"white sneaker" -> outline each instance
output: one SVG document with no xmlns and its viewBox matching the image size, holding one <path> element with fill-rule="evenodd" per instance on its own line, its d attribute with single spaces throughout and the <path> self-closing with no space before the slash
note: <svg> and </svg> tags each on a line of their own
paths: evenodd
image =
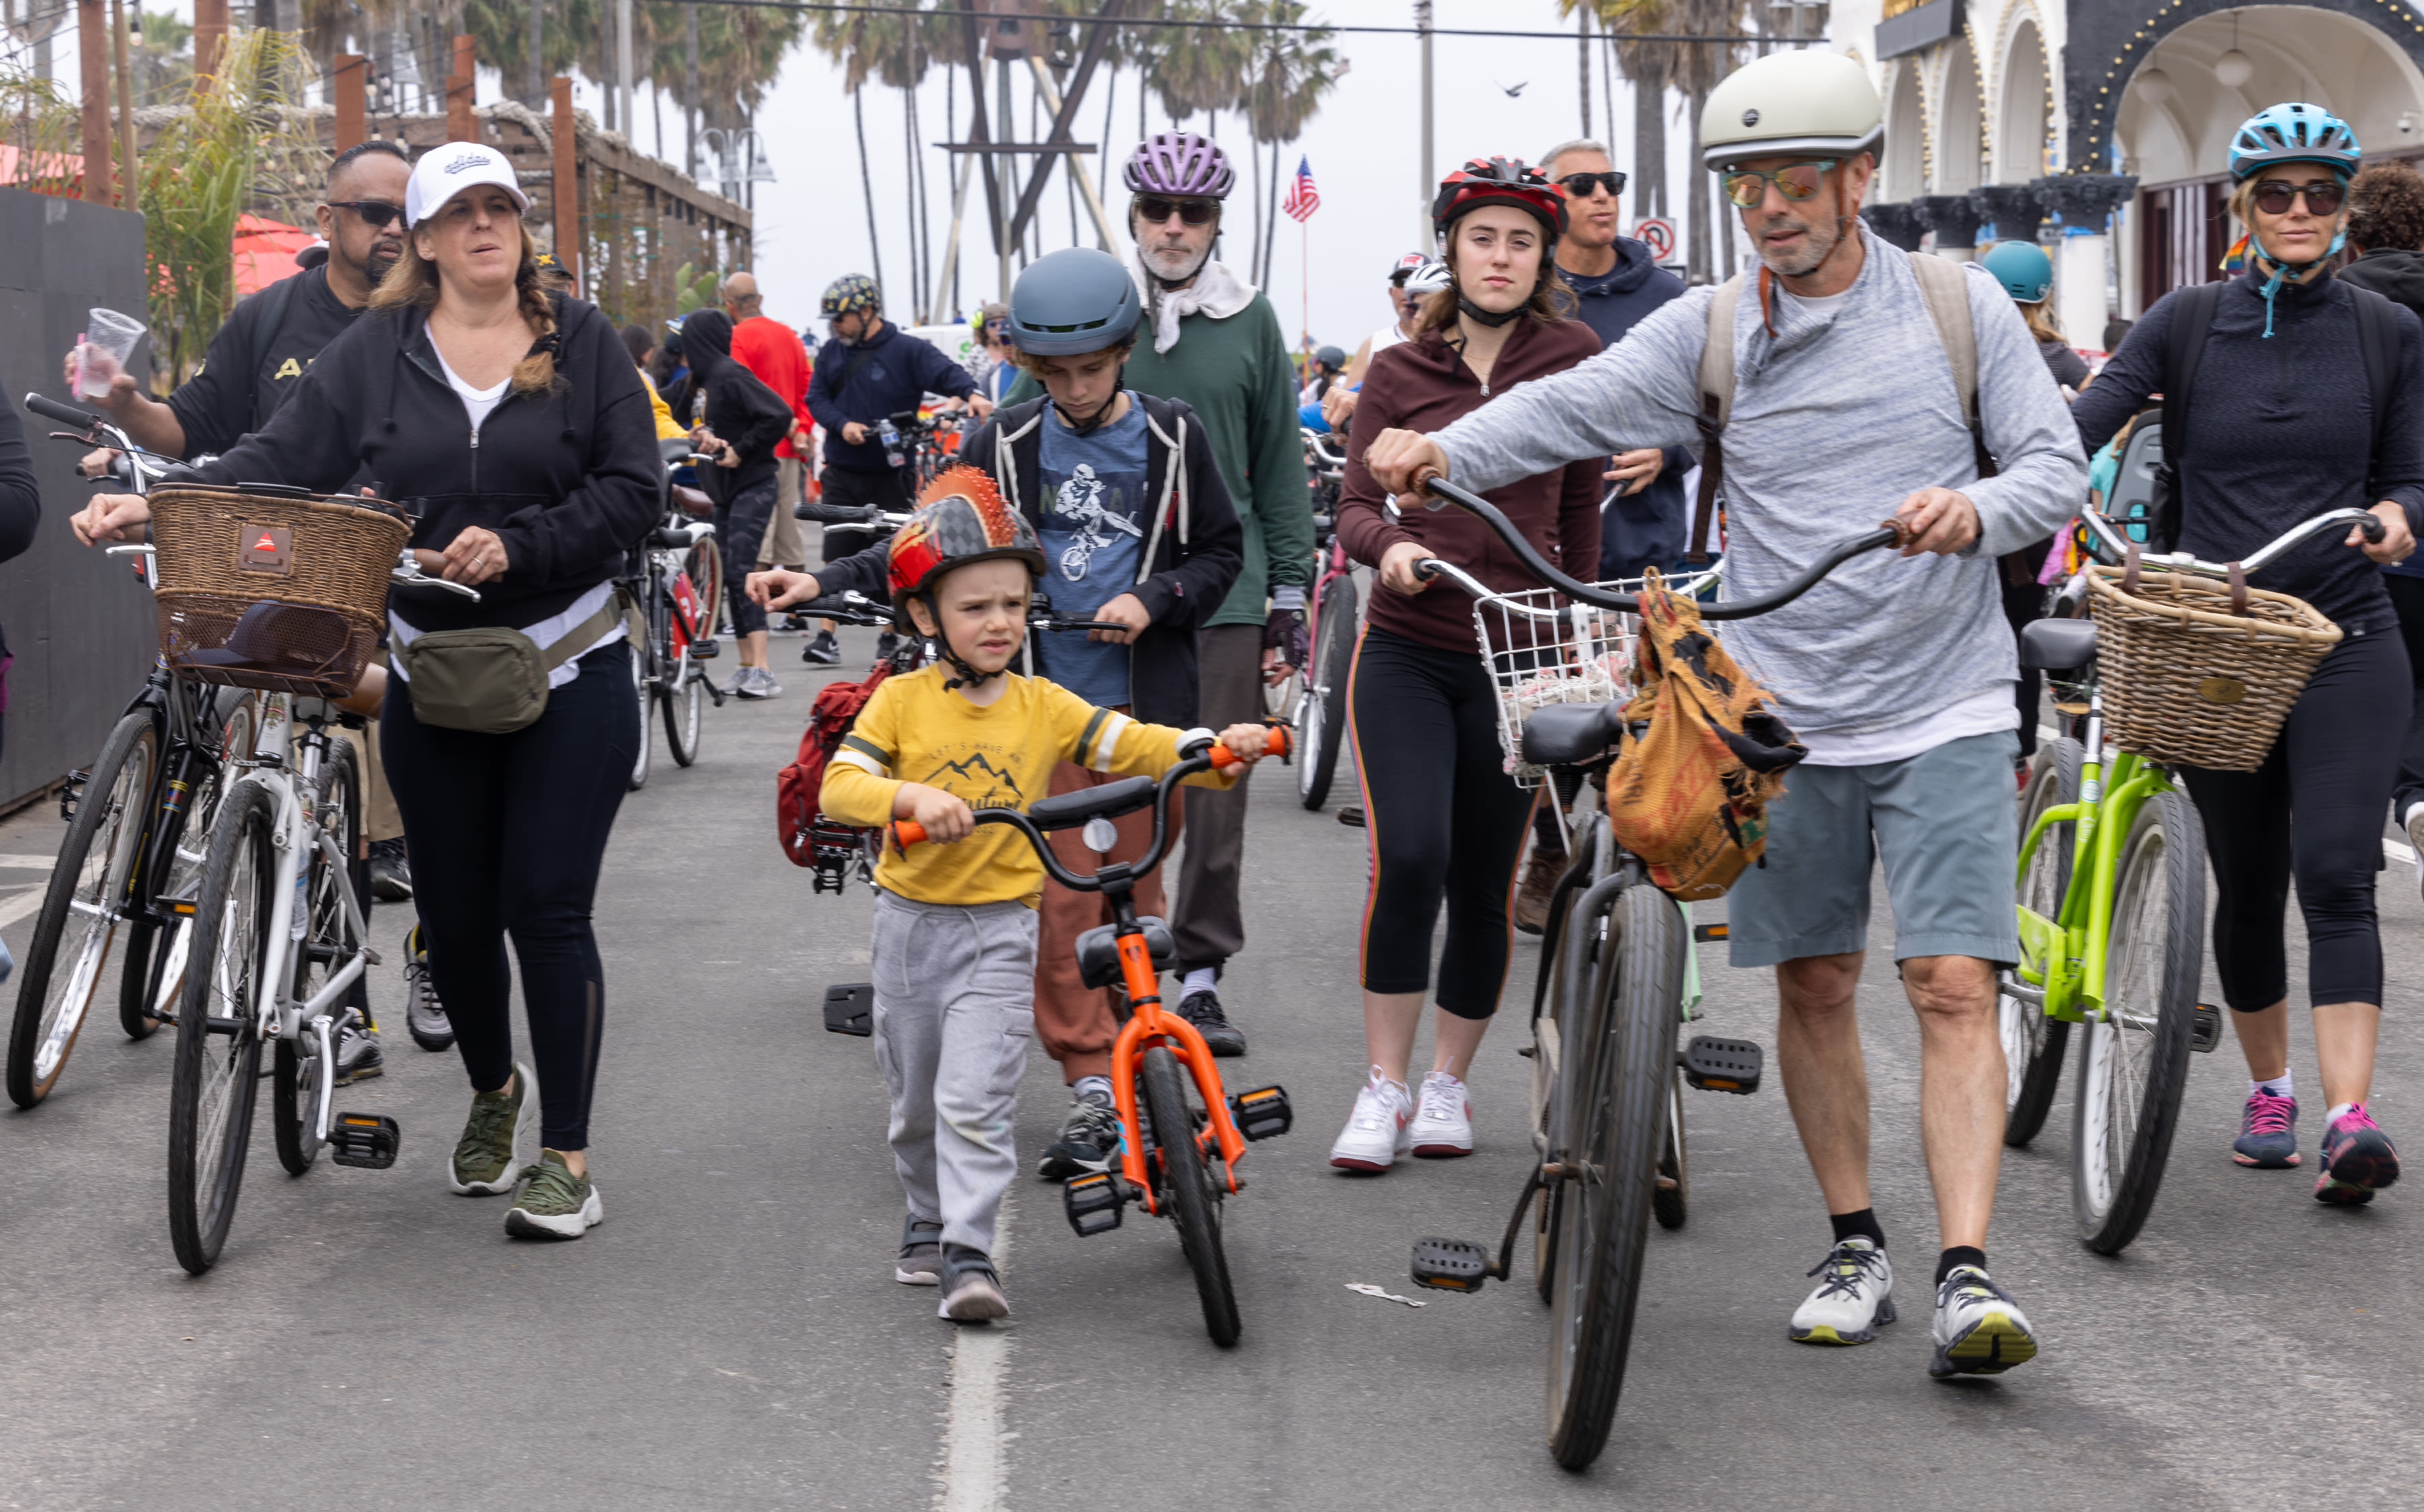
<svg viewBox="0 0 2424 1512">
<path fill-rule="evenodd" d="M 1344 1170 L 1376 1172 L 1387 1170 L 1396 1156 L 1410 1150 L 1412 1099 L 1403 1083 L 1387 1079 L 1379 1066 L 1372 1066 L 1364 1088 L 1359 1090 L 1352 1114 L 1332 1150 L 1329 1163 Z"/>
<path fill-rule="evenodd" d="M 2014 1302 L 1979 1266 L 1957 1265 L 1938 1290 L 1933 1334 L 1938 1347 L 1928 1373 L 1938 1379 L 1957 1374 L 1998 1374 L 2033 1358 L 2038 1349 L 2027 1319 Z"/>
<path fill-rule="evenodd" d="M 1422 1083 L 1416 1112 L 1410 1126 L 1411 1154 L 1426 1158 L 1448 1158 L 1470 1154 L 1473 1150 L 1468 1088 L 1449 1073 L 1434 1071 Z"/>
<path fill-rule="evenodd" d="M 1890 1296 L 1892 1278 L 1890 1263 L 1885 1251 L 1865 1236 L 1841 1240 L 1809 1275 L 1826 1278 L 1796 1310 L 1791 1320 L 1790 1336 L 1794 1341 L 1823 1345 L 1857 1345 L 1874 1341 L 1877 1326 L 1896 1321 L 1898 1313 Z"/>
</svg>

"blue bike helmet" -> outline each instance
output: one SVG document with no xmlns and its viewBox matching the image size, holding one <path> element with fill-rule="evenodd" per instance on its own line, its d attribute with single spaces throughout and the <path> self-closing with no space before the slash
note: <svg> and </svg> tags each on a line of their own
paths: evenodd
<svg viewBox="0 0 2424 1512">
<path fill-rule="evenodd" d="M 2241 181 L 2266 167 L 2295 162 L 2312 162 L 2332 167 L 2345 180 L 2360 167 L 2361 148 L 2351 126 L 2320 105 L 2294 102 L 2272 104 L 2242 123 L 2234 136 L 2228 154 L 2228 170 L 2234 182 Z"/>
<path fill-rule="evenodd" d="M 1134 279 L 1122 260 L 1095 248 L 1071 247 L 1046 254 L 1022 272 L 1012 290 L 1008 310 L 1008 336 L 1018 351 L 1044 356 L 1080 355 L 1123 345 L 1134 339 L 1143 310 Z"/>
<path fill-rule="evenodd" d="M 2014 300 L 2024 303 L 2037 303 L 2047 298 L 2052 280 L 2052 265 L 2047 253 L 2036 243 L 2014 240 L 1997 243 L 1980 263 Z"/>
</svg>

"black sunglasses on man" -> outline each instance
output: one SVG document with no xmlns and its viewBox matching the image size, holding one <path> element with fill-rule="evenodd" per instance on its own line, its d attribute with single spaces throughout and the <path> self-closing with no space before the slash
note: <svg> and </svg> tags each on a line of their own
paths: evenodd
<svg viewBox="0 0 2424 1512">
<path fill-rule="evenodd" d="M 329 201 L 329 208 L 353 211 L 373 229 L 382 229 L 403 214 L 402 207 L 389 202 L 374 200 L 359 201 Z"/>
<path fill-rule="evenodd" d="M 1619 197 L 1628 180 L 1627 174 L 1617 169 L 1596 172 L 1581 172 L 1565 175 L 1555 181 L 1573 199 L 1590 199 L 1595 185 L 1603 187 L 1611 198 Z"/>
</svg>

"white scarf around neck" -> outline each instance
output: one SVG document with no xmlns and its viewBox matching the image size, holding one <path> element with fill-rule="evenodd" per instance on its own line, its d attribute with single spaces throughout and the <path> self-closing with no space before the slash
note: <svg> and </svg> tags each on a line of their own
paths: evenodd
<svg viewBox="0 0 2424 1512">
<path fill-rule="evenodd" d="M 1143 268 L 1140 251 L 1131 270 L 1139 284 L 1154 325 L 1154 348 L 1156 354 L 1166 353 L 1178 342 L 1180 320 L 1187 315 L 1200 312 L 1215 319 L 1226 319 L 1247 309 L 1258 291 L 1220 262 L 1207 259 L 1190 284 L 1175 291 L 1165 288 Z"/>
</svg>

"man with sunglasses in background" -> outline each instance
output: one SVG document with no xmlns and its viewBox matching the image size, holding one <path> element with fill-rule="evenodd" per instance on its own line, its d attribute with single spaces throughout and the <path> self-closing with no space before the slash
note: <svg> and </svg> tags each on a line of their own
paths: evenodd
<svg viewBox="0 0 2424 1512">
<path fill-rule="evenodd" d="M 1938 1221 L 1931 1377 L 1998 1373 L 2034 1357 L 2030 1321 L 1987 1274 L 1985 1249 L 2004 1126 L 2005 1063 L 1998 1030 L 1998 965 L 2018 960 L 2013 885 L 2016 645 L 2003 614 L 1998 556 L 2057 530 L 2083 496 L 2087 472 L 2076 424 L 2012 300 L 1985 270 L 1895 249 L 1858 219 L 1884 135 L 1882 103 L 1862 64 L 1841 55 L 1801 50 L 1760 58 L 1729 76 L 1706 100 L 1699 140 L 1762 264 L 1718 289 L 1692 289 L 1649 315 L 1620 342 L 1575 369 L 1521 385 L 1431 437 L 1393 429 L 1372 438 L 1364 461 L 1380 485 L 1404 493 L 1426 467 L 1477 491 L 1625 446 L 1692 443 L 1727 502 L 1725 597 L 1746 598 L 1782 587 L 1836 544 L 1894 515 L 1906 547 L 1855 557 L 1790 606 L 1724 627 L 1725 644 L 1759 677 L 1807 752 L 1770 812 L 1762 866 L 1744 872 L 1727 899 L 1731 964 L 1777 971 L 1780 1076 L 1834 1233 L 1788 1335 L 1810 1344 L 1861 1345 L 1896 1317 L 1884 1229 L 1871 1204 L 1868 1086 L 1855 1001 L 1869 935 L 1873 868 L 1881 857 L 1892 913 L 1893 955 L 1919 1024 L 1920 1129 Z M 1930 310 L 1929 290 L 1970 326 L 1977 428 L 1965 416 L 1952 354 Z M 1705 406 L 1701 362 L 1712 340 L 1729 342 L 1733 358 L 1725 422 Z"/>
<path fill-rule="evenodd" d="M 1280 681 L 1304 660 L 1303 599 L 1313 565 L 1312 514 L 1298 410 L 1296 371 L 1270 301 L 1212 255 L 1236 171 L 1219 146 L 1198 134 L 1171 131 L 1140 143 L 1124 170 L 1145 311 L 1138 343 L 1124 367 L 1123 384 L 1143 395 L 1183 401 L 1201 424 L 1242 526 L 1241 566 L 1221 601 L 1196 607 L 1201 721 L 1214 728 L 1263 717 L 1262 686 Z M 1179 1009 L 1220 1057 L 1245 1054 L 1245 1037 L 1225 1017 L 1216 987 L 1221 969 L 1245 945 L 1238 884 L 1248 792 L 1243 780 L 1228 790 L 1194 789 L 1188 796 L 1172 929 L 1182 979 Z M 1033 374 L 1022 373 L 1007 400 L 1022 404 L 1044 393 Z M 1183 512 L 1169 523 L 1175 532 L 1189 528 Z"/>
<path fill-rule="evenodd" d="M 183 459 L 221 453 L 262 427 L 292 392 L 317 356 L 362 313 L 376 284 L 401 255 L 406 235 L 402 207 L 411 162 L 400 144 L 374 138 L 335 156 L 314 220 L 323 243 L 296 255 L 303 270 L 271 283 L 239 301 L 207 345 L 202 365 L 164 402 L 152 400 L 131 372 L 119 374 L 108 395 L 91 402 L 145 450 Z M 412 897 L 412 884 L 401 822 L 387 787 L 375 723 L 358 746 L 365 766 L 372 897 L 393 903 Z M 417 927 L 407 943 L 407 1027 L 423 1049 L 443 1050 L 453 1043 L 451 1025 L 428 983 Z M 347 1026 L 339 1035 L 338 1076 L 343 1082 L 381 1074 L 383 1061 L 376 1028 Z M 93 477 L 106 471 L 110 452 L 88 454 L 81 469 Z"/>
</svg>

